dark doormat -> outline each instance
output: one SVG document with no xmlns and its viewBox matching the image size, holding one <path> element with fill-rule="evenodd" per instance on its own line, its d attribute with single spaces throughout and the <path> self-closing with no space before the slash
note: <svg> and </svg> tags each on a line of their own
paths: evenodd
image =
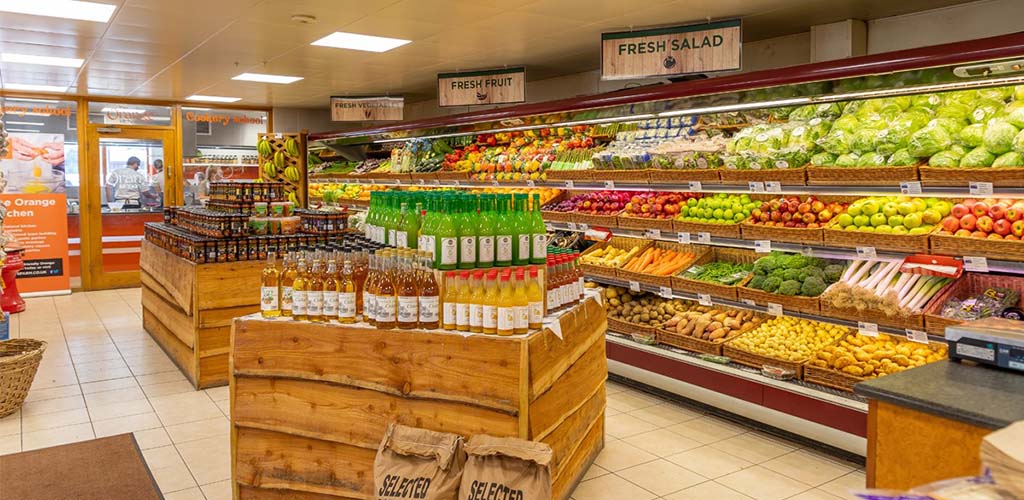
<svg viewBox="0 0 1024 500">
<path fill-rule="evenodd" d="M 109 437 L 8 455 L 0 457 L 0 500 L 159 500 L 163 499 L 132 434 L 123 434 Z"/>
</svg>

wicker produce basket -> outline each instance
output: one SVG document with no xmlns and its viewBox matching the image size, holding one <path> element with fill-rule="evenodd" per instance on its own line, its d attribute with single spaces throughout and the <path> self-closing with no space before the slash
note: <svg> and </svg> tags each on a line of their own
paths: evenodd
<svg viewBox="0 0 1024 500">
<path fill-rule="evenodd" d="M 974 256 L 983 256 L 987 258 L 1017 261 L 1024 261 L 1024 241 L 999 240 L 962 237 L 935 233 L 930 235 L 931 253 L 936 255 L 959 256 L 969 255 Z"/>
<path fill-rule="evenodd" d="M 640 230 L 655 229 L 662 231 L 673 231 L 673 220 L 669 218 L 660 219 L 631 217 L 624 214 L 619 217 L 618 224 L 619 228 Z"/>
<path fill-rule="evenodd" d="M 808 360 L 790 361 L 773 358 L 749 352 L 745 350 L 732 346 L 730 341 L 723 344 L 722 355 L 729 357 L 733 362 L 760 369 L 765 366 L 776 367 L 796 372 L 795 378 L 800 379 L 803 375 L 803 364 Z M 739 338 L 743 335 L 736 337 L 734 338 Z"/>
<path fill-rule="evenodd" d="M 902 182 L 919 181 L 919 166 L 890 166 L 868 167 L 827 167 L 807 166 L 807 185 L 824 185 L 891 186 L 898 185 Z"/>
<path fill-rule="evenodd" d="M 672 288 L 698 294 L 708 294 L 714 297 L 735 301 L 739 299 L 737 290 L 745 285 L 752 277 L 752 273 L 735 285 L 725 285 L 716 283 L 685 278 L 680 273 L 672 277 Z M 717 261 L 736 263 L 754 263 L 759 257 L 756 253 L 748 250 L 722 247 L 715 247 L 710 251 L 700 256 L 691 267 Z"/>
<path fill-rule="evenodd" d="M 607 318 L 608 328 L 611 331 L 634 336 L 648 337 L 652 337 L 656 338 L 656 329 L 652 327 L 640 325 L 614 318 Z"/>
<path fill-rule="evenodd" d="M 620 211 L 613 215 L 598 215 L 586 214 L 577 212 L 573 214 L 573 218 L 577 224 L 586 224 L 591 227 L 614 228 L 620 227 L 618 225 L 619 216 L 617 215 L 623 212 Z"/>
<path fill-rule="evenodd" d="M 689 351 L 699 353 L 717 355 L 722 355 L 722 350 L 723 342 L 713 342 L 690 336 L 678 334 L 678 333 L 660 328 L 656 330 L 657 338 L 659 343 L 668 345 Z"/>
<path fill-rule="evenodd" d="M 645 183 L 649 183 L 651 170 L 647 169 L 617 169 L 613 170 L 607 169 L 594 169 L 589 179 L 596 181 L 606 181 L 627 182 L 632 184 Z"/>
<path fill-rule="evenodd" d="M 617 272 L 617 278 L 657 286 L 672 287 L 673 275 L 663 276 L 628 271 L 620 268 Z M 704 246 L 690 245 L 685 245 L 673 242 L 655 241 L 650 246 L 663 249 L 693 253 L 695 256 L 695 261 L 700 259 L 704 255 L 711 252 L 710 248 Z M 638 258 L 643 252 L 640 252 L 634 259 Z"/>
<path fill-rule="evenodd" d="M 649 171 L 649 179 L 652 184 L 664 183 L 665 184 L 684 184 L 691 181 L 696 181 L 704 183 L 719 183 L 721 180 L 720 173 L 720 169 L 653 169 Z"/>
<path fill-rule="evenodd" d="M 739 239 L 741 236 L 740 223 L 728 224 L 719 224 L 696 222 L 690 221 L 674 220 L 672 226 L 673 230 L 680 232 L 699 233 L 704 232 L 716 237 Z"/>
<path fill-rule="evenodd" d="M 763 305 L 769 303 L 774 303 L 782 305 L 784 311 L 788 310 L 811 314 L 819 314 L 820 310 L 819 301 L 819 297 L 789 296 L 767 292 L 760 290 L 745 287 L 737 287 L 737 294 L 739 299 L 745 299 L 752 300 L 759 305 Z"/>
<path fill-rule="evenodd" d="M 733 185 L 745 185 L 749 182 L 758 182 L 775 181 L 779 182 L 783 185 L 806 185 L 806 167 L 798 167 L 798 168 L 754 170 L 724 169 L 720 170 L 720 175 L 722 184 Z"/>
<path fill-rule="evenodd" d="M 824 316 L 837 318 L 855 322 L 860 321 L 874 323 L 878 325 L 896 328 L 921 330 L 924 326 L 924 318 L 923 314 L 914 314 L 906 317 L 902 316 L 892 317 L 886 315 L 880 311 L 872 309 L 859 310 L 855 308 L 838 308 L 831 305 L 826 300 L 819 300 L 820 306 L 820 313 Z"/>
<path fill-rule="evenodd" d="M 1013 289 L 1024 292 L 1024 277 L 978 273 L 966 273 L 931 299 L 923 312 L 925 330 L 930 334 L 938 336 L 944 336 L 946 327 L 962 324 L 966 321 L 941 316 L 942 308 L 947 301 L 953 298 L 962 299 L 979 294 L 990 288 L 996 287 Z"/>
<path fill-rule="evenodd" d="M 946 168 L 922 166 L 919 170 L 922 183 L 929 186 L 967 186 L 971 181 L 982 182 L 990 182 L 997 187 L 1018 187 L 1024 184 L 1024 167 L 974 168 Z"/>
<path fill-rule="evenodd" d="M 930 234 L 913 235 L 878 234 L 873 232 L 847 231 L 827 226 L 823 231 L 824 246 L 842 247 L 844 248 L 873 247 L 877 249 L 911 253 L 928 253 Z"/>
<path fill-rule="evenodd" d="M 589 180 L 593 179 L 594 173 L 594 169 L 581 169 L 577 170 L 546 170 L 545 173 L 548 180 L 571 180 L 576 181 Z"/>
<path fill-rule="evenodd" d="M 818 245 L 822 244 L 823 240 L 823 228 L 793 228 L 773 226 L 766 226 L 762 224 L 753 224 L 745 222 L 739 224 L 742 238 L 746 240 L 768 240 L 780 242 L 795 243 L 802 243 Z"/>
<path fill-rule="evenodd" d="M 467 171 L 444 171 L 442 172 L 436 172 L 432 174 L 437 180 L 442 181 L 469 180 L 470 175 L 471 173 Z"/>
<path fill-rule="evenodd" d="M 47 345 L 45 341 L 30 339 L 13 339 L 0 342 L 0 418 L 16 412 L 21 406 L 29 391 Z"/>
<path fill-rule="evenodd" d="M 617 236 L 607 241 L 593 245 L 580 255 L 582 259 L 602 248 L 610 246 L 615 248 L 627 250 L 635 246 L 639 246 L 638 254 L 643 252 L 647 247 L 653 245 L 651 241 L 643 239 Z M 585 264 L 581 259 L 580 264 L 581 268 L 586 275 L 590 275 L 609 278 L 618 278 L 618 273 L 617 268 L 589 264 Z"/>
<path fill-rule="evenodd" d="M 544 221 L 553 222 L 564 222 L 566 223 L 575 222 L 575 217 L 573 212 L 560 212 L 549 210 L 544 210 L 542 206 L 541 214 Z M 546 203 L 545 206 L 556 204 L 567 199 L 571 195 L 566 191 L 561 191 L 560 193 Z"/>
<path fill-rule="evenodd" d="M 854 385 L 870 378 L 859 377 L 836 370 L 812 365 L 809 360 L 804 365 L 804 372 L 803 379 L 805 382 L 812 383 L 848 392 L 853 392 Z M 930 342 L 928 347 L 935 349 L 943 345 L 941 342 Z"/>
</svg>

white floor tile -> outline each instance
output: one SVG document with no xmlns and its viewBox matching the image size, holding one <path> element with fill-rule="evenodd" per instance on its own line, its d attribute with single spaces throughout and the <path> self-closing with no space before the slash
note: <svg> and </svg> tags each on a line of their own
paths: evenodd
<svg viewBox="0 0 1024 500">
<path fill-rule="evenodd" d="M 838 497 L 845 498 L 849 498 L 852 490 L 861 489 L 865 488 L 866 482 L 865 474 L 862 470 L 858 470 L 831 481 L 817 488 Z"/>
<path fill-rule="evenodd" d="M 26 416 L 22 418 L 22 432 L 32 432 L 91 422 L 87 409 L 83 408 L 32 416 Z"/>
<path fill-rule="evenodd" d="M 230 439 L 227 435 L 191 441 L 175 445 L 198 484 L 203 485 L 229 479 L 231 474 L 230 453 Z"/>
<path fill-rule="evenodd" d="M 89 413 L 92 419 L 97 420 L 105 420 L 114 418 L 147 413 L 152 412 L 153 408 L 148 401 L 144 399 L 134 400 L 94 405 L 88 407 Z"/>
<path fill-rule="evenodd" d="M 658 460 L 619 471 L 615 474 L 659 496 L 670 494 L 707 481 L 707 478 L 665 460 Z"/>
<path fill-rule="evenodd" d="M 175 380 L 177 381 L 165 382 L 143 386 L 143 390 L 148 397 L 156 397 L 191 392 L 195 392 L 195 388 L 190 383 L 185 380 Z"/>
<path fill-rule="evenodd" d="M 754 463 L 761 463 L 784 455 L 796 449 L 793 444 L 760 432 L 750 432 L 712 444 L 712 446 L 720 450 L 735 456 L 741 456 Z"/>
<path fill-rule="evenodd" d="M 134 387 L 138 387 L 138 383 L 133 376 L 96 382 L 85 383 L 81 385 L 84 394 L 89 394 Z"/>
<path fill-rule="evenodd" d="M 614 474 L 609 474 L 580 483 L 573 494 L 573 498 L 580 500 L 646 500 L 653 499 L 658 496 Z"/>
<path fill-rule="evenodd" d="M 666 427 L 674 425 L 700 417 L 702 413 L 698 411 L 687 408 L 670 403 L 665 403 L 629 412 L 631 415 L 659 426 L 660 427 Z"/>
<path fill-rule="evenodd" d="M 760 464 L 764 467 L 812 486 L 819 486 L 852 472 L 856 468 L 852 466 L 810 450 L 798 450 Z"/>
<path fill-rule="evenodd" d="M 145 450 L 169 445 L 172 444 L 166 432 L 166 430 L 162 427 L 152 429 L 132 432 L 141 450 Z"/>
<path fill-rule="evenodd" d="M 726 453 L 711 446 L 705 446 L 693 449 L 669 456 L 666 459 L 706 477 L 714 479 L 740 470 L 753 465 L 753 464 L 741 458 Z"/>
<path fill-rule="evenodd" d="M 227 418 L 223 417 L 218 417 L 211 419 L 168 426 L 167 425 L 166 430 L 173 443 L 178 444 L 207 438 L 230 435 L 230 424 Z"/>
<path fill-rule="evenodd" d="M 31 389 L 25 399 L 25 403 L 61 398 L 79 395 L 82 393 L 79 384 L 72 384 L 74 385 L 61 386 L 43 389 Z"/>
<path fill-rule="evenodd" d="M 226 480 L 204 485 L 201 488 L 203 493 L 205 494 L 206 500 L 232 500 L 232 485 L 230 480 Z"/>
<path fill-rule="evenodd" d="M 618 440 L 606 441 L 605 447 L 595 459 L 595 463 L 605 469 L 613 472 L 652 461 L 659 458 L 655 455 Z"/>
<path fill-rule="evenodd" d="M 159 428 L 163 426 L 154 412 L 140 414 L 114 418 L 106 420 L 99 420 L 93 422 L 95 432 L 98 438 L 107 436 Z"/>
<path fill-rule="evenodd" d="M 165 500 L 208 500 L 203 494 L 201 490 L 197 487 L 194 487 L 186 489 L 172 492 L 164 495 Z"/>
<path fill-rule="evenodd" d="M 186 377 L 179 372 L 164 372 L 160 373 L 136 376 L 136 379 L 140 385 L 144 386 L 149 385 L 180 380 L 187 380 Z"/>
<path fill-rule="evenodd" d="M 216 405 L 206 394 L 199 392 L 192 392 L 151 398 L 150 401 L 165 426 L 214 418 L 223 415 Z"/>
<path fill-rule="evenodd" d="M 772 471 L 760 466 L 753 466 L 717 479 L 716 481 L 732 489 L 740 492 L 757 500 L 780 500 L 788 498 L 808 490 L 810 486 Z"/>
<path fill-rule="evenodd" d="M 85 399 L 88 406 L 92 407 L 117 403 L 121 403 L 146 399 L 146 394 L 137 386 L 128 387 L 101 392 L 90 393 L 85 395 Z"/>
<path fill-rule="evenodd" d="M 21 411 L 18 410 L 11 414 L 0 419 L 0 436 L 4 436 L 14 434 L 20 434 L 21 430 Z"/>
<path fill-rule="evenodd" d="M 623 413 L 605 418 L 605 433 L 613 437 L 623 438 L 658 429 L 656 425 L 645 421 L 626 413 Z"/>
<path fill-rule="evenodd" d="M 666 500 L 751 500 L 751 498 L 714 481 L 709 481 L 663 497 Z"/>
<path fill-rule="evenodd" d="M 732 422 L 717 417 L 709 416 L 705 416 L 683 422 L 667 428 L 683 436 L 705 444 L 709 444 L 736 436 L 745 433 L 748 429 Z"/>
<path fill-rule="evenodd" d="M 23 403 L 22 412 L 23 416 L 32 416 L 58 412 L 68 411 L 85 407 L 85 402 L 81 394 L 72 396 L 35 401 Z"/>
<path fill-rule="evenodd" d="M 207 389 L 205 391 L 210 397 L 214 402 L 228 400 L 230 396 L 230 390 L 228 386 L 219 387 Z"/>
<path fill-rule="evenodd" d="M 692 449 L 702 447 L 701 443 L 678 434 L 666 429 L 656 430 L 628 437 L 622 438 L 625 442 L 643 450 L 661 457 L 665 457 L 686 451 Z"/>
<path fill-rule="evenodd" d="M 26 432 L 22 435 L 22 443 L 23 449 L 27 451 L 42 448 L 92 439 L 95 437 L 91 423 L 85 423 L 38 431 Z"/>
<path fill-rule="evenodd" d="M 5 455 L 13 453 L 17 453 L 22 451 L 21 434 L 15 434 L 17 435 L 0 436 L 0 455 Z"/>
</svg>

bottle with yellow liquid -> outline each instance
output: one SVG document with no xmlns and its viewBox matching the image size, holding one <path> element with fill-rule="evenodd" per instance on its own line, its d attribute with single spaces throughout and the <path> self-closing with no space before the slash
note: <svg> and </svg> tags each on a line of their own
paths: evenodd
<svg viewBox="0 0 1024 500">
<path fill-rule="evenodd" d="M 390 257 L 391 253 L 387 252 L 388 257 L 383 258 L 380 266 L 380 273 L 375 298 L 376 303 L 375 312 L 376 318 L 375 322 L 378 329 L 394 329 L 397 325 L 397 308 L 396 285 L 392 278 L 392 271 L 393 263 Z"/>
<path fill-rule="evenodd" d="M 482 333 L 492 335 L 496 334 L 497 326 L 497 310 L 499 297 L 498 293 L 497 270 L 491 270 L 486 275 L 485 290 L 482 309 Z"/>
<path fill-rule="evenodd" d="M 367 276 L 363 286 L 363 320 L 373 327 L 376 323 L 376 292 L 379 274 L 378 273 L 378 258 L 376 254 L 369 254 L 367 258 Z"/>
<path fill-rule="evenodd" d="M 297 264 L 297 258 L 293 252 L 288 252 L 285 255 L 280 275 L 281 291 L 280 297 L 281 311 L 281 315 L 287 317 L 291 317 L 293 312 L 293 283 L 298 273 Z"/>
<path fill-rule="evenodd" d="M 418 277 L 418 327 L 425 329 L 439 329 L 439 287 L 430 266 L 431 258 L 428 252 L 420 251 L 417 258 L 419 262 Z"/>
<path fill-rule="evenodd" d="M 400 250 L 400 265 L 395 275 L 397 282 L 396 286 L 397 304 L 397 327 L 403 329 L 415 329 L 418 324 L 418 304 L 419 300 L 416 274 L 413 265 L 412 250 Z"/>
<path fill-rule="evenodd" d="M 319 255 L 314 253 L 311 259 L 312 263 L 308 276 L 306 295 L 307 303 L 307 320 L 313 322 L 324 322 L 323 309 L 324 287 L 322 272 L 321 260 Z"/>
<path fill-rule="evenodd" d="M 526 291 L 525 276 L 525 269 L 521 267 L 515 270 L 515 278 L 512 297 L 513 299 L 514 321 L 514 334 L 526 334 L 529 330 L 529 303 Z"/>
<path fill-rule="evenodd" d="M 338 299 L 337 314 L 337 322 L 345 324 L 350 324 L 356 322 L 357 302 L 357 288 L 354 276 L 354 270 L 350 255 L 345 254 L 343 261 L 342 269 L 337 280 Z"/>
<path fill-rule="evenodd" d="M 273 253 L 268 253 L 267 262 L 262 272 L 261 281 L 262 281 L 260 303 L 262 316 L 266 318 L 277 317 L 281 316 L 280 303 L 280 273 L 276 265 L 276 255 Z"/>
<path fill-rule="evenodd" d="M 459 285 L 457 273 L 453 271 L 449 271 L 445 273 L 445 287 L 443 301 L 442 328 L 445 330 L 453 331 L 457 329 L 457 318 Z"/>
<path fill-rule="evenodd" d="M 469 331 L 470 325 L 470 298 L 471 294 L 470 271 L 463 271 L 459 273 L 459 285 L 457 297 L 457 302 L 456 329 L 459 331 Z"/>
<path fill-rule="evenodd" d="M 484 271 L 478 270 L 472 273 L 469 301 L 469 331 L 473 333 L 482 333 L 483 317 L 483 308 L 484 298 L 486 290 L 483 278 L 484 276 Z"/>
<path fill-rule="evenodd" d="M 298 262 L 297 267 L 296 276 L 293 281 L 293 305 L 292 318 L 299 321 L 303 321 L 307 319 L 307 306 L 308 272 L 304 254 L 300 251 L 296 253 Z"/>
<path fill-rule="evenodd" d="M 333 255 L 328 260 L 327 267 L 323 275 L 323 286 L 322 290 L 323 296 L 323 305 L 322 314 L 324 322 L 335 322 L 338 317 L 338 304 L 339 283 L 337 265 L 337 261 Z"/>
<path fill-rule="evenodd" d="M 500 336 L 508 336 L 514 334 L 515 324 L 515 313 L 513 297 L 513 287 L 510 281 L 510 273 L 506 271 L 501 273 L 499 285 L 497 312 L 497 324 L 496 333 Z"/>
<path fill-rule="evenodd" d="M 529 271 L 529 279 L 527 280 L 526 293 L 528 301 L 529 313 L 528 325 L 530 330 L 539 330 L 543 325 L 544 310 L 543 312 L 544 293 L 541 288 L 539 280 L 539 269 L 535 266 L 530 266 Z"/>
</svg>

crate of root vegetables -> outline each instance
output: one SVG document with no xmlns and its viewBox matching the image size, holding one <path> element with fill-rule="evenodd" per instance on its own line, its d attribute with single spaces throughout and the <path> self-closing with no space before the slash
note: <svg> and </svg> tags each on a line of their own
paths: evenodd
<svg viewBox="0 0 1024 500">
<path fill-rule="evenodd" d="M 841 337 L 847 334 L 852 330 L 842 326 L 791 317 L 776 317 L 764 321 L 756 328 L 727 342 L 723 347 L 723 355 L 730 357 L 733 362 L 762 369 L 780 369 L 794 378 L 801 378 L 803 365 L 808 360 L 818 351 L 836 342 Z"/>
<path fill-rule="evenodd" d="M 672 276 L 681 270 L 687 268 L 698 258 L 710 251 L 707 247 L 674 243 L 670 242 L 656 241 L 652 246 L 648 247 L 630 260 L 618 270 L 618 278 L 633 281 L 659 286 L 672 286 Z"/>
<path fill-rule="evenodd" d="M 875 337 L 864 336 L 858 333 L 851 333 L 837 343 L 818 350 L 804 366 L 804 381 L 852 392 L 854 384 L 865 380 L 898 372 L 947 358 L 947 346 L 942 342 L 919 343 L 882 333 Z"/>
<path fill-rule="evenodd" d="M 657 342 L 694 352 L 717 355 L 722 355 L 722 347 L 725 342 L 758 327 L 763 318 L 751 311 L 696 305 L 689 310 L 679 311 L 661 327 L 657 329 Z"/>
<path fill-rule="evenodd" d="M 656 344 L 656 329 L 660 328 L 678 312 L 688 310 L 690 304 L 685 301 L 677 299 L 667 299 L 651 293 L 633 293 L 626 289 L 618 287 L 606 287 L 605 292 L 608 326 L 611 331 L 630 335 L 637 341 L 648 344 Z"/>
</svg>

